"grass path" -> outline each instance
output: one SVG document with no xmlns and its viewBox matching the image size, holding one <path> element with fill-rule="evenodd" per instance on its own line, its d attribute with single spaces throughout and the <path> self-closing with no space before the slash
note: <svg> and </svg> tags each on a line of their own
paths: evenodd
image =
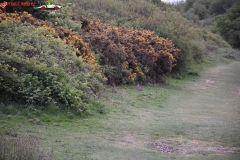
<svg viewBox="0 0 240 160">
<path fill-rule="evenodd" d="M 115 95 L 110 94 L 106 96 L 109 99 L 107 104 L 110 112 L 106 116 L 97 118 L 91 118 L 76 122 L 70 126 L 58 127 L 59 131 L 56 137 L 60 138 L 61 142 L 55 145 L 59 155 L 68 158 L 72 156 L 72 159 L 123 159 L 121 160 L 132 159 L 196 159 L 239 159 L 240 155 L 239 146 L 240 148 L 240 95 L 237 94 L 237 89 L 240 85 L 240 62 L 235 62 L 227 65 L 221 65 L 207 70 L 202 73 L 200 77 L 180 88 L 166 86 L 144 87 L 144 91 L 139 94 L 134 86 L 129 88 L 126 87 L 118 88 L 119 93 Z M 53 138 L 45 137 L 50 140 Z"/>
<path fill-rule="evenodd" d="M 143 92 L 137 92 L 135 86 L 117 88 L 119 93 L 113 94 L 109 92 L 104 93 L 105 101 L 107 108 L 107 114 L 96 117 L 91 117 L 84 119 L 74 119 L 69 122 L 45 122 L 41 125 L 33 124 L 23 120 L 20 129 L 22 133 L 28 133 L 39 136 L 42 140 L 42 145 L 45 149 L 52 148 L 54 159 L 99 160 L 142 160 L 177 159 L 224 159 L 238 160 L 240 156 L 240 96 L 237 89 L 240 85 L 240 62 L 233 62 L 228 64 L 220 65 L 208 69 L 202 72 L 200 76 L 184 84 L 178 85 L 182 80 L 173 80 L 174 86 L 153 86 L 143 87 Z M 17 119 L 18 123 L 22 120 Z"/>
</svg>

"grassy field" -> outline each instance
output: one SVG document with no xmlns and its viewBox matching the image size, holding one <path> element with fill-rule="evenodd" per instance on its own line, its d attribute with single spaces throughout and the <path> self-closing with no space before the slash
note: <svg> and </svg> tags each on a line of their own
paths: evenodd
<svg viewBox="0 0 240 160">
<path fill-rule="evenodd" d="M 113 94 L 110 87 L 98 100 L 103 102 L 106 106 L 106 113 L 102 115 L 86 117 L 87 118 L 68 118 L 60 114 L 51 116 L 47 115 L 43 115 L 37 119 L 32 119 L 25 116 L 1 114 L 0 119 L 0 126 L 2 131 L 8 135 L 14 137 L 20 135 L 26 134 L 38 137 L 40 140 L 40 145 L 47 153 L 52 155 L 53 159 L 86 160 L 142 160 L 177 159 L 219 159 L 225 160 L 227 159 L 236 160 L 240 158 L 240 93 L 237 91 L 240 86 L 240 62 L 231 60 L 227 63 L 222 63 L 204 70 L 199 76 L 189 77 L 188 80 L 169 79 L 165 85 L 143 86 L 143 92 L 137 92 L 136 86 L 125 86 L 117 87 L 118 93 Z"/>
</svg>

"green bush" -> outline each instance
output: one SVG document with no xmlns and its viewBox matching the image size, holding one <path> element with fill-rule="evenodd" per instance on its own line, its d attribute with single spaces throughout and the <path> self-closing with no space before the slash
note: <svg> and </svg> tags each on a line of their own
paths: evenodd
<svg viewBox="0 0 240 160">
<path fill-rule="evenodd" d="M 178 57 L 176 65 L 173 69 L 173 72 L 183 73 L 186 72 L 193 61 L 194 54 L 202 54 L 201 50 L 203 50 L 203 48 L 198 47 L 198 45 L 194 43 L 193 44 L 193 40 L 199 38 L 195 31 L 194 26 L 185 18 L 178 12 L 170 11 L 172 12 L 164 11 L 159 11 L 154 13 L 152 17 L 147 19 L 148 20 L 143 21 L 142 26 L 145 29 L 153 30 L 155 34 L 162 37 L 170 39 L 176 47 L 180 49 L 181 51 L 178 55 Z M 192 51 L 197 47 L 200 52 L 197 53 Z"/>
<path fill-rule="evenodd" d="M 72 5 L 69 4 L 67 5 L 63 5 L 65 6 L 56 12 L 50 12 L 46 17 L 46 21 L 50 22 L 54 25 L 62 26 L 63 27 L 69 29 L 73 30 L 71 31 L 80 32 L 81 30 L 81 23 L 74 21 L 69 18 L 70 17 L 70 13 L 68 11 L 70 10 L 70 6 Z"/>
<path fill-rule="evenodd" d="M 199 35 L 199 37 L 203 37 L 201 38 L 203 39 L 205 44 L 204 43 L 205 47 L 209 47 L 207 46 L 212 45 L 212 47 L 222 47 L 231 48 L 231 47 L 220 35 L 216 34 L 213 33 L 205 29 L 198 29 L 196 30 Z"/>
<path fill-rule="evenodd" d="M 103 86 L 105 79 L 99 69 L 94 65 L 87 65 L 81 58 L 77 58 L 75 49 L 65 44 L 62 40 L 53 38 L 54 31 L 44 28 L 35 28 L 31 26 L 25 26 L 17 21 L 5 21 L 0 23 L 0 31 L 1 35 L 0 42 L 0 91 L 1 95 L 4 95 L 13 100 L 31 104 L 37 104 L 44 105 L 53 103 L 64 104 L 65 106 L 81 112 L 87 110 L 85 103 L 88 103 L 91 96 L 97 93 Z"/>
<path fill-rule="evenodd" d="M 224 14 L 218 18 L 217 22 L 217 26 L 221 35 L 230 43 L 233 47 L 240 48 L 240 5 L 237 5 L 230 9 Z"/>
<path fill-rule="evenodd" d="M 184 3 L 180 3 L 176 5 L 176 8 L 181 11 L 186 12 L 187 12 L 193 9 L 193 10 L 196 11 L 191 13 L 199 16 L 200 20 L 202 17 L 203 19 L 206 18 L 205 15 L 209 14 L 212 16 L 214 16 L 225 13 L 227 9 L 231 8 L 232 7 L 237 4 L 239 4 L 239 0 L 186 0 L 186 2 Z M 207 12 L 204 12 L 205 11 Z"/>
</svg>

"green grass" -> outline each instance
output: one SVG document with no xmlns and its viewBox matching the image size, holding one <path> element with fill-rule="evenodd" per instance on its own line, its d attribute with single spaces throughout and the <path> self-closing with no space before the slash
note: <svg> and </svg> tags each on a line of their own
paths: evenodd
<svg viewBox="0 0 240 160">
<path fill-rule="evenodd" d="M 41 147 L 46 150 L 52 150 L 53 159 L 57 159 L 110 160 L 114 159 L 125 160 L 131 160 L 180 159 L 188 159 L 205 160 L 226 159 L 237 160 L 240 156 L 240 139 L 239 135 L 240 131 L 240 105 L 240 95 L 237 94 L 237 87 L 240 87 L 240 63 L 237 61 L 229 61 L 225 58 L 227 62 L 223 64 L 218 61 L 218 65 L 214 65 L 195 76 L 188 75 L 182 79 L 178 79 L 168 78 L 166 84 L 142 86 L 144 92 L 137 92 L 136 86 L 125 86 L 117 87 L 118 93 L 113 95 L 110 87 L 101 95 L 99 100 L 106 106 L 103 114 L 96 114 L 92 116 L 77 118 L 78 117 L 60 113 L 56 113 L 57 109 L 53 106 L 41 113 L 31 111 L 30 113 L 26 110 L 15 110 L 10 104 L 3 108 L 3 102 L 1 106 L 0 126 L 6 135 L 13 137 L 26 133 L 41 138 Z M 165 149 L 170 147 L 172 153 L 161 152 L 160 149 Z M 9 132 L 9 128 L 13 128 L 14 134 Z M 212 80 L 208 84 L 206 80 Z"/>
</svg>

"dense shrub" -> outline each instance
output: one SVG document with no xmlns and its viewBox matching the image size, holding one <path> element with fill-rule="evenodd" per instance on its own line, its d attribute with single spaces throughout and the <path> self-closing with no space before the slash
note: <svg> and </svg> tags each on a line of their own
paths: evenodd
<svg viewBox="0 0 240 160">
<path fill-rule="evenodd" d="M 186 2 L 183 2 L 177 3 L 175 7 L 187 18 L 191 20 L 194 20 L 194 22 L 199 22 L 199 20 L 205 19 L 209 17 L 213 17 L 219 15 L 219 14 L 223 14 L 227 11 L 226 10 L 236 5 L 240 5 L 239 0 L 186 0 Z"/>
<path fill-rule="evenodd" d="M 225 28 L 223 24 L 218 24 L 221 26 L 217 27 L 216 20 L 219 16 L 222 17 L 221 14 L 223 14 L 229 9 L 238 5 L 240 5 L 240 1 L 238 0 L 187 0 L 174 4 L 175 7 L 184 17 L 193 22 L 200 28 L 203 28 L 208 30 L 214 33 L 215 34 L 219 34 L 219 30 L 221 27 L 221 29 Z M 235 46 L 236 45 L 232 43 L 238 42 L 237 41 L 236 37 L 237 39 L 236 33 L 228 33 L 232 35 L 231 39 L 236 39 L 236 40 L 229 41 L 229 40 L 225 35 L 221 33 L 224 38 L 230 43 Z M 208 44 L 208 46 L 204 48 L 208 48 L 209 43 L 207 42 L 203 42 L 207 44 Z M 226 30 L 231 30 L 230 28 Z M 212 41 L 211 43 L 216 43 Z M 224 47 L 222 46 L 217 46 L 220 47 Z"/>
<path fill-rule="evenodd" d="M 174 72 L 183 73 L 187 71 L 190 65 L 194 62 L 194 58 L 198 57 L 196 61 L 201 61 L 202 54 L 204 49 L 199 46 L 197 41 L 200 40 L 201 42 L 201 37 L 198 37 L 198 34 L 195 33 L 193 24 L 183 17 L 180 13 L 175 11 L 174 7 L 170 5 L 167 5 L 159 1 L 150 1 L 140 0 L 136 2 L 135 0 L 122 1 L 110 0 L 104 0 L 100 1 L 94 0 L 89 1 L 83 0 L 78 1 L 72 1 L 72 12 L 76 15 L 84 15 L 91 18 L 96 19 L 100 19 L 101 22 L 116 26 L 136 29 L 140 30 L 142 28 L 148 30 L 153 31 L 155 35 L 171 40 L 176 47 L 181 50 L 178 56 L 177 65 L 173 69 Z M 151 8 L 152 11 L 140 12 L 148 8 Z M 117 71 L 116 67 L 114 72 L 118 72 Z M 195 56 L 195 54 L 199 55 L 201 56 Z M 196 52 L 196 47 L 198 52 Z"/>
<path fill-rule="evenodd" d="M 199 35 L 199 36 L 203 38 L 204 42 L 205 48 L 207 48 L 211 45 L 213 47 L 222 47 L 231 48 L 231 47 L 220 35 L 216 34 L 213 33 L 205 29 L 197 29 L 196 31 Z"/>
<path fill-rule="evenodd" d="M 178 59 L 176 65 L 173 69 L 174 72 L 182 73 L 186 71 L 193 61 L 194 54 L 202 54 L 200 50 L 204 50 L 197 44 L 195 44 L 193 40 L 199 38 L 195 31 L 194 26 L 186 19 L 177 12 L 159 11 L 160 12 L 155 12 L 152 17 L 146 20 L 141 24 L 144 29 L 154 30 L 157 35 L 170 39 L 177 48 L 181 49 L 181 51 L 178 56 Z M 196 47 L 200 52 L 196 52 Z"/>
<path fill-rule="evenodd" d="M 100 0 L 102 1 L 96 0 L 72 0 L 71 3 L 72 13 L 76 14 L 77 15 L 83 15 L 89 18 L 94 19 L 100 19 L 102 23 L 105 23 L 116 26 L 134 27 L 136 29 L 140 29 L 140 20 L 151 17 L 152 15 L 156 10 L 160 10 L 164 11 L 166 10 L 170 11 L 175 10 L 175 8 L 168 4 L 166 4 L 160 1 L 152 0 L 147 1 L 145 0 L 126 0 L 128 1 L 122 0 Z M 69 1 L 65 0 L 60 0 L 66 4 Z"/>
<path fill-rule="evenodd" d="M 6 6 L 6 12 L 10 13 L 19 12 L 25 12 L 23 11 L 30 13 L 35 17 L 40 19 L 45 20 L 46 18 L 49 14 L 49 12 L 45 11 L 43 11 L 36 9 L 33 7 L 24 7 L 26 6 L 21 7 L 19 6 L 17 7 L 13 6 L 15 7 L 11 6 Z M 35 5 L 46 4 L 46 0 L 30 0 L 27 2 L 33 1 Z M 23 2 L 23 0 L 8 0 L 8 2 Z"/>
<path fill-rule="evenodd" d="M 58 26 L 62 26 L 63 28 L 71 30 L 75 32 L 80 32 L 81 30 L 81 23 L 79 23 L 75 21 L 71 20 L 69 11 L 71 8 L 70 9 L 70 4 L 66 4 L 68 5 L 64 5 L 60 10 L 54 12 L 50 12 L 46 17 L 46 21 L 51 22 L 53 24 L 57 24 Z"/>
<path fill-rule="evenodd" d="M 54 29 L 55 31 L 54 37 L 56 38 L 60 37 L 63 40 L 68 44 L 70 44 L 70 43 L 75 46 L 74 47 L 78 49 L 76 52 L 77 55 L 82 57 L 86 62 L 90 64 L 94 64 L 95 62 L 95 58 L 93 54 L 85 42 L 79 37 L 77 32 L 74 32 L 70 29 L 62 28 L 64 27 L 60 26 L 56 23 L 52 24 L 47 22 L 38 20 L 32 17 L 32 15 L 27 13 L 28 12 L 18 13 L 1 13 L 1 9 L 0 11 L 0 22 L 4 20 L 19 20 L 23 23 L 32 25 L 36 27 L 42 27 L 40 26 L 47 27 L 48 27 L 48 30 Z"/>
<path fill-rule="evenodd" d="M 205 4 L 204 4 L 198 1 L 199 2 L 194 3 L 193 10 L 194 8 L 194 14 L 198 16 L 200 20 L 205 19 L 209 16 L 208 13 L 209 15 L 208 4 L 209 3 Z"/>
<path fill-rule="evenodd" d="M 85 32 L 82 33 L 82 37 L 85 41 L 89 43 L 91 47 L 96 53 L 100 54 L 99 60 L 99 64 L 102 65 L 105 73 L 109 79 L 109 81 L 116 81 L 119 83 L 129 83 L 135 80 L 151 79 L 160 80 L 159 76 L 162 76 L 167 73 L 171 72 L 172 68 L 176 65 L 179 50 L 175 48 L 173 43 L 170 40 L 155 36 L 152 34 L 154 33 L 147 30 L 138 30 L 128 29 L 125 27 L 113 27 L 109 25 L 101 24 L 99 20 L 91 22 L 83 17 L 78 18 L 84 23 L 84 22 L 89 25 L 85 26 Z M 76 17 L 73 19 L 77 19 Z"/>
<path fill-rule="evenodd" d="M 238 5 L 230 9 L 224 14 L 218 18 L 217 22 L 217 26 L 221 34 L 231 45 L 235 47 L 240 48 L 240 5 Z"/>
<path fill-rule="evenodd" d="M 0 58 L 0 91 L 1 95 L 7 95 L 9 98 L 26 103 L 42 104 L 43 105 L 53 103 L 63 104 L 67 107 L 72 107 L 72 109 L 82 111 L 87 110 L 85 103 L 87 104 L 91 96 L 99 91 L 103 86 L 104 78 L 97 65 L 89 65 L 82 60 L 82 58 L 76 58 L 76 49 L 64 43 L 61 39 L 57 39 L 53 37 L 55 34 L 54 30 L 50 30 L 47 28 L 35 28 L 32 26 L 27 26 L 23 25 L 18 21 L 2 21 L 0 24 L 0 31 L 1 35 L 0 42 L 0 47 L 1 51 Z"/>
</svg>

